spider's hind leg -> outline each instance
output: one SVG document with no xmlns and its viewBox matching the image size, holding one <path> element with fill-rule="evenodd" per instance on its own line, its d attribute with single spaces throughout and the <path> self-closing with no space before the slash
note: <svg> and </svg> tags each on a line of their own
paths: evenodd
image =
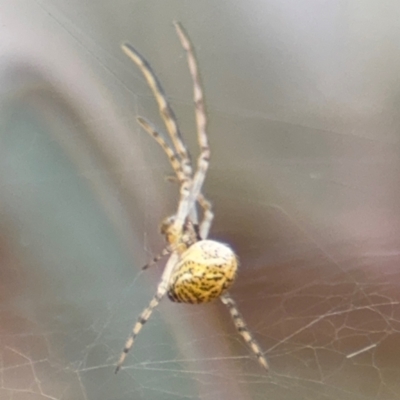
<svg viewBox="0 0 400 400">
<path fill-rule="evenodd" d="M 269 366 L 267 360 L 264 355 L 260 346 L 250 332 L 245 322 L 243 317 L 239 311 L 235 302 L 231 296 L 226 292 L 220 298 L 223 304 L 227 306 L 236 328 L 239 333 L 243 338 L 246 343 L 250 348 L 256 357 L 259 363 L 265 370 L 269 371 Z"/>
</svg>

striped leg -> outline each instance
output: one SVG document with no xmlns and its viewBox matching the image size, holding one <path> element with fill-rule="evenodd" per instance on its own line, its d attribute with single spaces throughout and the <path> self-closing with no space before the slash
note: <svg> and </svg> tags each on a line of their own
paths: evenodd
<svg viewBox="0 0 400 400">
<path fill-rule="evenodd" d="M 173 148 L 170 147 L 159 133 L 151 123 L 142 117 L 138 117 L 137 120 L 138 122 L 145 131 L 156 140 L 156 141 L 162 148 L 166 154 L 176 175 L 179 182 L 181 183 L 185 180 L 185 176 L 179 159 Z M 204 213 L 202 221 L 199 228 L 201 238 L 206 238 L 214 216 L 211 203 L 200 193 L 197 198 L 198 202 L 202 208 Z"/>
<path fill-rule="evenodd" d="M 257 342 L 253 337 L 248 329 L 246 324 L 236 305 L 235 301 L 234 301 L 227 292 L 220 297 L 222 302 L 222 303 L 226 305 L 230 313 L 236 328 L 239 333 L 243 338 L 246 343 L 250 348 L 257 358 L 259 363 L 264 369 L 269 370 L 269 366 L 267 361 L 265 357 L 262 352 L 261 348 Z"/>
<path fill-rule="evenodd" d="M 124 43 L 121 48 L 129 58 L 139 67 L 152 91 L 157 102 L 160 115 L 163 120 L 181 161 L 182 168 L 186 178 L 181 182 L 180 193 L 180 197 L 185 205 L 184 213 L 187 215 L 182 219 L 183 214 L 181 210 L 179 222 L 182 220 L 182 224 L 176 223 L 175 226 L 179 229 L 175 229 L 177 237 L 182 231 L 184 221 L 189 213 L 197 223 L 197 215 L 195 205 L 191 208 L 188 202 L 190 195 L 190 191 L 192 184 L 192 175 L 193 171 L 189 153 L 184 145 L 175 115 L 165 95 L 164 90 L 147 60 L 128 43 Z"/>
<path fill-rule="evenodd" d="M 207 120 L 203 93 L 201 81 L 195 56 L 193 46 L 192 46 L 188 37 L 179 23 L 175 22 L 174 25 L 179 38 L 184 49 L 186 51 L 188 64 L 193 83 L 193 91 L 195 111 L 198 140 L 202 152 L 206 149 L 209 153 L 209 149 L 206 130 L 207 124 Z"/>
<path fill-rule="evenodd" d="M 118 373 L 118 372 L 123 364 L 128 353 L 132 347 L 134 343 L 136 337 L 150 317 L 154 309 L 160 302 L 165 293 L 163 294 L 157 292 L 151 301 L 149 305 L 141 314 L 133 328 L 131 334 L 127 340 L 124 347 L 123 351 L 121 354 L 114 373 Z"/>
<path fill-rule="evenodd" d="M 129 44 L 126 43 L 122 45 L 122 49 L 125 53 L 140 69 L 153 93 L 158 105 L 160 114 L 162 118 L 176 150 L 181 160 L 182 165 L 182 169 L 186 177 L 189 178 L 192 176 L 192 169 L 189 152 L 187 150 L 183 142 L 182 137 L 178 125 L 176 117 L 167 99 L 163 89 L 160 83 L 147 60 Z"/>
<path fill-rule="evenodd" d="M 167 263 L 158 286 L 156 294 L 153 298 L 149 304 L 140 315 L 137 321 L 132 330 L 132 332 L 126 342 L 122 353 L 121 354 L 114 373 L 118 373 L 118 372 L 123 364 L 128 353 L 132 347 L 134 343 L 135 339 L 143 327 L 150 317 L 154 309 L 160 302 L 165 295 L 168 289 L 169 281 L 175 266 L 179 258 L 177 253 L 172 253 Z"/>
<path fill-rule="evenodd" d="M 201 194 L 198 197 L 198 202 L 202 208 L 203 210 L 203 219 L 200 224 L 199 230 L 200 238 L 205 240 L 208 236 L 209 231 L 214 217 L 214 213 L 212 211 L 212 206 L 210 202 Z"/>
<path fill-rule="evenodd" d="M 164 151 L 166 153 L 172 167 L 177 177 L 180 183 L 186 179 L 184 171 L 179 157 L 176 153 L 173 148 L 171 148 L 151 123 L 142 117 L 137 117 L 137 120 L 140 125 L 148 134 L 154 138 Z"/>
<path fill-rule="evenodd" d="M 172 250 L 171 246 L 167 245 L 162 251 L 162 252 L 155 257 L 148 263 L 142 267 L 142 270 L 145 270 L 154 265 L 159 261 L 165 256 L 172 253 L 173 250 Z"/>
<path fill-rule="evenodd" d="M 176 216 L 175 224 L 175 228 L 178 232 L 183 225 L 186 218 L 190 210 L 191 205 L 195 202 L 201 192 L 201 190 L 208 168 L 210 156 L 210 150 L 206 131 L 207 121 L 202 87 L 193 48 L 187 35 L 180 24 L 175 22 L 175 29 L 183 47 L 186 52 L 188 64 L 193 83 L 194 93 L 194 100 L 198 140 L 200 148 L 200 153 L 197 164 L 197 170 L 193 179 L 193 183 L 190 188 L 190 192 L 185 191 L 182 187 L 181 198 Z"/>
</svg>

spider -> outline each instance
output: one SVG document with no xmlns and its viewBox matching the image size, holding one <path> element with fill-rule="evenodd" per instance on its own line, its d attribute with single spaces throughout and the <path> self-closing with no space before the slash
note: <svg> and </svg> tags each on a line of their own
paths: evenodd
<svg viewBox="0 0 400 400">
<path fill-rule="evenodd" d="M 197 168 L 194 172 L 190 155 L 183 141 L 176 118 L 159 81 L 146 59 L 128 43 L 122 44 L 122 50 L 140 69 L 153 93 L 158 105 L 160 114 L 173 145 L 168 144 L 152 124 L 142 117 L 137 117 L 138 122 L 144 130 L 154 138 L 167 155 L 180 185 L 180 197 L 176 213 L 162 221 L 161 232 L 165 237 L 167 244 L 164 250 L 148 264 L 143 267 L 143 270 L 160 260 L 163 256 L 170 255 L 155 294 L 149 304 L 140 315 L 127 340 L 116 367 L 115 374 L 119 371 L 137 336 L 155 308 L 166 294 L 171 301 L 193 304 L 206 303 L 218 298 L 227 306 L 236 328 L 258 360 L 263 369 L 269 370 L 269 365 L 259 345 L 249 330 L 233 299 L 227 291 L 234 281 L 237 273 L 238 263 L 237 256 L 228 245 L 212 240 L 207 239 L 214 215 L 211 204 L 202 193 L 202 187 L 209 165 L 210 151 L 206 129 L 207 121 L 202 88 L 194 51 L 187 35 L 179 23 L 173 22 L 178 36 L 185 51 L 194 89 L 194 99 L 197 133 L 200 150 L 197 162 Z M 203 219 L 199 225 L 197 210 L 198 205 L 203 209 Z"/>
</svg>

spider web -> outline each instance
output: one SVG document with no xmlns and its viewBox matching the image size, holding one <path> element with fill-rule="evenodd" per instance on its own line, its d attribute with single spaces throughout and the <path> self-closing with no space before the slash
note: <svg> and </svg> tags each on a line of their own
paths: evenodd
<svg viewBox="0 0 400 400">
<path fill-rule="evenodd" d="M 400 312 L 398 167 L 399 163 L 397 88 L 398 76 L 397 23 L 398 5 L 363 4 L 362 8 L 336 5 L 276 1 L 227 4 L 168 2 L 168 9 L 160 9 L 160 2 L 125 2 L 108 7 L 106 2 L 19 1 L 2 3 L 0 174 L 1 271 L 0 276 L 0 398 L 5 400 L 212 399 L 400 399 Z M 210 235 L 233 246 L 241 259 L 241 271 L 232 293 L 251 330 L 267 354 L 271 369 L 268 375 L 258 365 L 235 330 L 226 309 L 218 302 L 199 306 L 178 305 L 164 300 L 141 332 L 121 372 L 114 376 L 113 369 L 132 324 L 154 294 L 163 264 L 141 273 L 139 268 L 164 246 L 157 231 L 159 222 L 175 208 L 179 189 L 164 178 L 171 173 L 165 155 L 136 125 L 135 116 L 141 113 L 161 127 L 154 102 L 139 71 L 121 54 L 117 44 L 128 39 L 149 58 L 171 97 L 189 148 L 196 148 L 190 80 L 183 54 L 170 22 L 176 19 L 183 21 L 197 49 L 209 112 L 212 160 L 205 191 L 213 202 L 216 218 Z"/>
</svg>

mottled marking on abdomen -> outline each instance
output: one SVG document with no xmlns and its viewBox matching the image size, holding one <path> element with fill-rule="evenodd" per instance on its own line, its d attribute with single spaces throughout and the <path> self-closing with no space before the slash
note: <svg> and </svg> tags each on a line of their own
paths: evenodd
<svg viewBox="0 0 400 400">
<path fill-rule="evenodd" d="M 231 286 L 235 279 L 238 265 L 237 259 L 234 253 L 228 246 L 215 241 L 207 240 L 203 240 L 195 243 L 186 250 L 182 255 L 171 277 L 168 295 L 171 301 L 193 304 L 196 304 L 209 302 L 219 297 Z"/>
</svg>

